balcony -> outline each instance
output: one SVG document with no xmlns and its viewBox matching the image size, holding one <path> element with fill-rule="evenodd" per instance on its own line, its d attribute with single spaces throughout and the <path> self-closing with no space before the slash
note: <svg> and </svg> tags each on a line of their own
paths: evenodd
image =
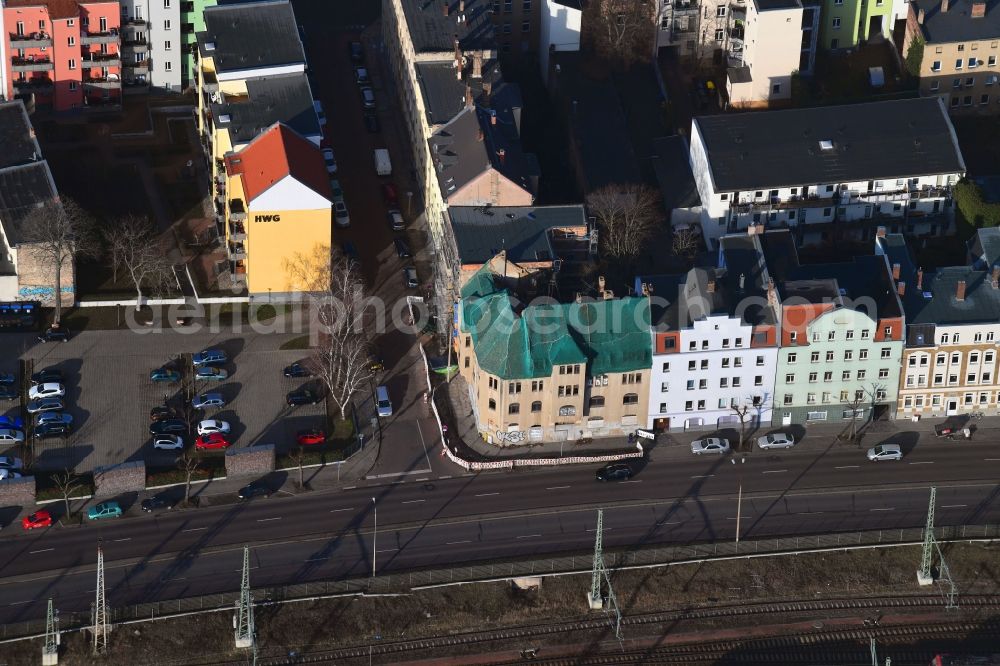
<svg viewBox="0 0 1000 666">
<path fill-rule="evenodd" d="M 202 88 L 204 92 L 213 93 L 218 91 L 219 87 L 217 77 L 215 72 L 202 69 L 201 72 Z"/>
<path fill-rule="evenodd" d="M 53 81 L 46 77 L 36 77 L 23 80 L 14 80 L 14 89 L 19 93 L 27 93 L 50 94 L 53 92 Z"/>
<path fill-rule="evenodd" d="M 692 0 L 676 0 L 673 4 L 673 11 L 675 16 L 681 14 L 697 14 L 700 9 L 699 3 Z"/>
<path fill-rule="evenodd" d="M 126 61 L 123 68 L 128 72 L 130 72 L 134 75 L 144 75 L 149 73 L 149 59 L 145 59 L 140 62 L 132 62 Z"/>
<path fill-rule="evenodd" d="M 227 245 L 229 253 L 229 258 L 234 261 L 241 261 L 246 259 L 246 254 L 244 244 L 241 242 L 231 242 Z"/>
<path fill-rule="evenodd" d="M 237 221 L 241 222 L 246 220 L 247 215 L 243 200 L 238 198 L 230 200 L 229 205 L 230 212 L 229 217 L 231 221 Z"/>
<path fill-rule="evenodd" d="M 234 241 L 241 242 L 246 240 L 246 235 L 244 222 L 236 221 L 231 217 L 229 225 L 229 231 L 230 239 Z"/>
<path fill-rule="evenodd" d="M 117 29 L 110 29 L 112 30 L 101 32 L 97 32 L 81 31 L 80 43 L 83 45 L 104 44 L 114 44 L 119 42 L 119 34 Z"/>
<path fill-rule="evenodd" d="M 732 212 L 739 215 L 751 213 L 806 208 L 822 208 L 836 206 L 839 201 L 839 197 L 823 198 L 811 194 L 809 197 L 793 196 L 781 201 L 775 198 L 770 201 L 756 201 L 749 203 L 734 203 L 729 207 Z"/>
<path fill-rule="evenodd" d="M 120 67 L 122 63 L 119 53 L 92 53 L 82 59 L 82 68 Z"/>
<path fill-rule="evenodd" d="M 84 88 L 106 90 L 117 89 L 121 89 L 122 83 L 119 76 L 113 74 L 106 77 L 88 77 L 83 80 Z"/>
<path fill-rule="evenodd" d="M 10 41 L 12 49 L 22 49 L 52 47 L 53 41 L 50 34 L 42 32 L 36 32 L 28 34 L 9 33 Z"/>
<path fill-rule="evenodd" d="M 122 42 L 122 50 L 127 53 L 144 53 L 148 52 L 148 43 L 146 38 L 134 35 L 128 36 L 128 34 Z"/>
<path fill-rule="evenodd" d="M 12 71 L 17 72 L 28 72 L 49 71 L 53 70 L 53 64 L 50 58 L 44 57 L 30 57 L 24 58 L 14 57 L 12 60 Z"/>
<path fill-rule="evenodd" d="M 181 14 L 190 14 L 195 12 L 195 3 L 192 1 L 186 1 L 180 3 L 180 10 Z"/>
<path fill-rule="evenodd" d="M 146 30 L 149 24 L 145 20 L 139 19 L 131 19 L 123 22 L 122 26 L 123 30 L 129 31 L 142 30 Z"/>
</svg>

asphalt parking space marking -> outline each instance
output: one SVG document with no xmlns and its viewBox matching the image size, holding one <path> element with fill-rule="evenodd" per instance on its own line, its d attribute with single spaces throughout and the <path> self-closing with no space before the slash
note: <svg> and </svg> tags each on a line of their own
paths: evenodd
<svg viewBox="0 0 1000 666">
<path fill-rule="evenodd" d="M 272 518 L 257 519 L 256 523 L 257 522 L 266 522 L 271 521 L 280 520 L 283 518 L 281 517 L 270 517 Z"/>
<path fill-rule="evenodd" d="M 205 530 L 208 528 L 206 527 L 197 527 L 193 528 L 190 528 L 182 530 L 182 532 L 189 532 Z"/>
<path fill-rule="evenodd" d="M 547 487 L 546 490 L 552 490 L 567 489 L 571 487 L 572 486 L 566 485 L 562 486 Z"/>
<path fill-rule="evenodd" d="M 873 508 L 869 509 L 869 511 L 874 512 L 879 511 L 877 512 L 888 511 L 893 511 L 895 507 L 890 507 L 886 508 Z"/>
<path fill-rule="evenodd" d="M 934 461 L 918 461 L 914 462 L 910 462 L 907 464 L 914 465 L 934 464 Z"/>
<path fill-rule="evenodd" d="M 422 503 L 426 501 L 425 499 L 414 499 L 416 500 L 411 500 L 403 501 L 402 504 Z"/>
<path fill-rule="evenodd" d="M 356 510 L 352 507 L 347 507 L 349 508 L 334 509 L 329 512 L 333 513 L 351 511 Z"/>
<path fill-rule="evenodd" d="M 846 465 L 842 466 L 836 466 L 835 469 L 852 469 L 860 467 L 859 465 Z"/>
<path fill-rule="evenodd" d="M 52 548 L 47 548 L 45 549 L 44 549 L 29 551 L 29 554 L 36 554 L 46 552 L 54 551 L 56 549 Z"/>
<path fill-rule="evenodd" d="M 452 545 L 465 544 L 472 543 L 472 541 L 470 540 L 459 540 L 461 541 L 456 541 L 446 542 L 446 545 Z"/>
<path fill-rule="evenodd" d="M 782 469 L 778 470 L 766 470 L 762 471 L 762 474 L 785 473 L 789 470 L 786 469 Z"/>
<path fill-rule="evenodd" d="M 951 505 L 941 505 L 940 509 L 941 508 L 963 508 L 969 506 L 966 504 L 953 504 Z"/>
<path fill-rule="evenodd" d="M 476 494 L 475 497 L 495 496 L 501 494 L 498 492 L 490 492 L 488 493 L 484 493 Z"/>
<path fill-rule="evenodd" d="M 531 535 L 525 535 L 517 536 L 516 539 L 521 540 L 519 539 L 539 538 L 543 535 L 539 534 L 533 534 Z"/>
</svg>

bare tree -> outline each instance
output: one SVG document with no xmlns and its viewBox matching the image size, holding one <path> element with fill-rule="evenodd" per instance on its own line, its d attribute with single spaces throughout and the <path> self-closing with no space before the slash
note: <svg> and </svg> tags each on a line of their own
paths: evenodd
<svg viewBox="0 0 1000 666">
<path fill-rule="evenodd" d="M 748 426 L 756 422 L 755 414 L 757 407 L 751 403 L 747 403 L 743 405 L 732 405 L 731 409 L 739 421 L 739 436 L 738 445 L 736 450 L 742 451 L 746 441 Z"/>
<path fill-rule="evenodd" d="M 52 200 L 30 212 L 21 223 L 23 229 L 24 243 L 30 247 L 29 251 L 43 261 L 51 265 L 53 270 L 53 289 L 55 305 L 54 324 L 59 325 L 62 311 L 62 273 L 64 268 L 72 267 L 75 256 L 95 255 L 96 251 L 93 219 L 73 200 L 66 198 Z"/>
<path fill-rule="evenodd" d="M 870 407 L 869 422 L 873 422 L 875 418 L 875 410 L 878 404 L 882 403 L 886 398 L 886 384 L 876 381 L 872 381 L 864 387 L 865 394 L 868 399 Z"/>
<path fill-rule="evenodd" d="M 191 485 L 194 473 L 199 469 L 200 463 L 200 459 L 190 452 L 186 450 L 178 459 L 177 464 L 179 469 L 185 473 L 185 487 L 184 504 L 187 505 L 190 503 L 190 493 Z"/>
<path fill-rule="evenodd" d="M 656 226 L 662 222 L 664 215 L 660 203 L 659 195 L 653 188 L 643 185 L 626 184 L 622 185 L 609 185 L 596 190 L 587 197 L 587 203 L 590 213 L 595 216 L 600 227 L 600 239 L 605 253 L 616 258 L 635 257 L 643 250 L 643 246 L 652 234 Z"/>
<path fill-rule="evenodd" d="M 119 269 L 124 270 L 132 282 L 137 294 L 136 310 L 140 310 L 143 300 L 143 287 L 153 294 L 164 293 L 176 280 L 171 263 L 167 256 L 167 248 L 159 236 L 157 229 L 148 217 L 128 215 L 118 219 L 102 232 L 109 247 L 112 263 L 116 277 Z"/>
<path fill-rule="evenodd" d="M 652 57 L 656 3 L 651 0 L 593 0 L 586 6 L 582 20 L 583 40 L 587 47 L 604 61 L 625 69 L 638 62 L 648 62 Z"/>
<path fill-rule="evenodd" d="M 298 487 L 301 491 L 305 487 L 304 478 L 304 462 L 306 457 L 304 447 L 300 446 L 291 453 L 292 458 L 296 464 L 298 473 Z"/>
<path fill-rule="evenodd" d="M 702 247 L 702 240 L 701 235 L 697 229 L 693 227 L 674 229 L 672 236 L 672 250 L 675 255 L 683 257 L 690 261 Z"/>
<path fill-rule="evenodd" d="M 850 440 L 856 442 L 860 447 L 860 442 L 857 438 L 857 428 L 858 414 L 859 410 L 863 411 L 861 407 L 865 400 L 865 392 L 862 388 L 854 391 L 852 398 L 846 402 L 847 405 L 851 412 L 850 423 Z"/>
<path fill-rule="evenodd" d="M 81 484 L 80 479 L 73 470 L 65 470 L 64 472 L 54 475 L 53 480 L 64 502 L 65 516 L 68 520 L 72 515 L 70 501 L 71 495 L 77 490 L 81 488 Z"/>
</svg>

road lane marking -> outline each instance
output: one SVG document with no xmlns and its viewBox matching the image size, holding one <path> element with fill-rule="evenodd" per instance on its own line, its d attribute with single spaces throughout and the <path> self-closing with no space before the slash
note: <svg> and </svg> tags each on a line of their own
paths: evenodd
<svg viewBox="0 0 1000 666">
<path fill-rule="evenodd" d="M 28 600 L 26 601 L 12 602 L 8 605 L 13 606 L 27 604 L 33 603 L 34 600 Z"/>
<path fill-rule="evenodd" d="M 52 551 L 56 549 L 53 548 L 48 548 L 44 549 L 29 551 L 29 554 L 34 554 Z"/>
<path fill-rule="evenodd" d="M 472 541 L 470 540 L 462 540 L 458 541 L 446 542 L 446 545 L 450 545 L 465 544 L 472 543 Z"/>
<path fill-rule="evenodd" d="M 763 474 L 780 473 L 784 473 L 788 471 L 787 469 L 783 469 L 779 470 L 766 470 L 762 471 Z"/>
<path fill-rule="evenodd" d="M 802 512 L 794 514 L 795 515 L 818 515 L 823 513 L 825 512 L 819 511 L 816 511 L 812 512 Z"/>
<path fill-rule="evenodd" d="M 716 476 L 713 474 L 708 474 L 706 475 L 696 475 L 689 477 L 693 479 L 708 478 Z"/>
<path fill-rule="evenodd" d="M 966 504 L 953 504 L 951 505 L 941 505 L 941 508 L 961 508 L 969 506 Z"/>
<path fill-rule="evenodd" d="M 596 531 L 596 528 L 587 528 L 586 531 L 588 532 L 592 532 Z M 610 531 L 615 528 L 603 528 L 602 531 Z"/>
<path fill-rule="evenodd" d="M 744 520 L 752 518 L 752 516 L 747 515 L 743 515 L 738 518 L 736 517 L 729 517 L 726 519 L 731 520 Z"/>
<path fill-rule="evenodd" d="M 378 550 L 375 552 L 379 553 L 394 552 L 400 550 L 397 548 L 391 548 L 387 549 Z"/>
<path fill-rule="evenodd" d="M 415 500 L 411 500 L 403 501 L 402 504 L 419 503 L 425 502 L 427 500 L 423 499 L 413 499 Z"/>
<path fill-rule="evenodd" d="M 257 519 L 256 523 L 257 522 L 264 522 L 277 520 L 281 520 L 283 518 L 281 517 L 273 517 L 271 518 Z"/>
<path fill-rule="evenodd" d="M 887 508 L 872 508 L 868 510 L 870 511 L 893 511 L 895 507 L 891 507 Z"/>
<path fill-rule="evenodd" d="M 355 486 L 352 486 L 344 487 L 343 490 L 350 490 L 355 489 L 357 488 L 356 484 Z"/>
<path fill-rule="evenodd" d="M 476 494 L 475 497 L 482 497 L 499 495 L 501 493 L 497 492 L 488 492 L 490 493 L 486 493 Z"/>
<path fill-rule="evenodd" d="M 310 558 L 306 559 L 305 562 L 309 562 L 324 561 L 328 559 L 330 559 L 326 556 L 321 556 L 323 557 L 318 557 Z"/>
<path fill-rule="evenodd" d="M 836 466 L 835 469 L 848 469 L 857 468 L 860 466 L 858 465 L 845 465 L 843 466 Z"/>
<path fill-rule="evenodd" d="M 182 532 L 191 532 L 196 531 L 205 530 L 208 528 L 206 527 L 196 527 L 194 528 L 190 528 L 182 530 Z"/>
<path fill-rule="evenodd" d="M 516 539 L 540 538 L 543 535 L 539 534 L 533 534 L 531 535 L 527 535 L 517 536 Z"/>
<path fill-rule="evenodd" d="M 115 539 L 112 541 L 117 542 L 122 542 L 131 540 L 130 536 L 126 538 Z"/>
<path fill-rule="evenodd" d="M 675 525 L 682 524 L 682 521 L 665 521 L 657 523 L 657 526 L 668 525 Z"/>
<path fill-rule="evenodd" d="M 621 482 L 622 484 L 631 483 L 640 483 L 642 482 L 641 478 L 640 480 L 628 480 Z"/>
<path fill-rule="evenodd" d="M 912 465 L 933 464 L 934 464 L 934 461 L 918 461 L 916 462 L 909 462 L 908 464 Z"/>
<path fill-rule="evenodd" d="M 987 458 L 983 460 L 990 461 L 1000 461 L 1000 458 Z"/>
<path fill-rule="evenodd" d="M 429 480 L 429 477 L 426 477 L 422 478 L 416 479 L 417 482 L 424 482 Z"/>
<path fill-rule="evenodd" d="M 350 508 L 344 508 L 331 510 L 330 512 L 338 512 L 351 511 L 356 510 L 352 507 Z"/>
<path fill-rule="evenodd" d="M 566 485 L 563 486 L 547 487 L 546 490 L 569 489 L 572 486 Z"/>
<path fill-rule="evenodd" d="M 443 475 L 438 477 L 440 479 L 451 479 L 452 477 L 452 475 Z"/>
</svg>

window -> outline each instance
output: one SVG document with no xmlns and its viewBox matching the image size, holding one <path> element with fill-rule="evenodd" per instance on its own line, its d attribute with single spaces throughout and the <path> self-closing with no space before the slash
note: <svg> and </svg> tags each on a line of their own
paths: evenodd
<svg viewBox="0 0 1000 666">
<path fill-rule="evenodd" d="M 660 403 L 659 406 L 659 410 L 657 410 L 661 413 L 665 413 L 667 410 L 667 403 Z"/>
<path fill-rule="evenodd" d="M 529 20 L 526 20 L 522 21 L 522 33 L 526 33 L 530 32 L 531 28 L 530 22 Z"/>
<path fill-rule="evenodd" d="M 579 385 L 564 385 L 558 387 L 558 397 L 564 397 L 575 396 L 579 394 Z"/>
<path fill-rule="evenodd" d="M 735 357 L 733 363 L 734 367 L 742 367 L 742 357 Z"/>
<path fill-rule="evenodd" d="M 69 59 L 68 62 L 68 67 L 71 71 L 76 69 L 76 60 L 74 59 Z"/>
<path fill-rule="evenodd" d="M 870 330 L 868 329 L 862 329 L 861 334 L 861 339 L 869 339 L 870 335 Z"/>
<path fill-rule="evenodd" d="M 955 70 L 962 70 L 964 62 L 965 61 L 961 58 L 957 58 L 955 62 Z"/>
<path fill-rule="evenodd" d="M 762 376 L 759 375 L 754 377 L 754 385 L 757 386 L 762 386 L 763 382 L 762 380 L 763 380 Z"/>
<path fill-rule="evenodd" d="M 511 403 L 508 407 L 508 415 L 514 415 L 519 414 L 519 403 Z"/>
<path fill-rule="evenodd" d="M 592 409 L 603 408 L 605 404 L 605 398 L 602 396 L 592 396 L 589 401 L 589 408 Z"/>
<path fill-rule="evenodd" d="M 811 352 L 810 357 L 810 361 L 811 363 L 815 363 L 819 362 L 819 352 Z"/>
<path fill-rule="evenodd" d="M 959 364 L 960 362 L 960 353 L 951 353 L 951 364 Z"/>
<path fill-rule="evenodd" d="M 976 383 L 977 374 L 973 373 L 967 373 L 967 377 L 966 382 L 968 384 L 972 384 Z"/>
<path fill-rule="evenodd" d="M 532 392 L 539 392 L 543 390 L 544 386 L 544 382 L 541 380 L 533 380 L 531 384 L 531 388 Z"/>
<path fill-rule="evenodd" d="M 627 385 L 634 384 L 640 384 L 642 377 L 641 373 L 625 373 L 623 376 L 623 384 Z M 604 385 L 607 385 L 607 377 L 604 375 L 601 376 L 604 378 Z"/>
<path fill-rule="evenodd" d="M 542 408 L 542 401 L 533 401 L 531 404 L 531 412 L 536 413 L 541 412 Z"/>
<path fill-rule="evenodd" d="M 669 382 L 662 382 L 661 385 L 661 393 L 664 392 L 668 392 L 669 390 Z"/>
<path fill-rule="evenodd" d="M 979 356 L 978 352 L 971 352 L 969 356 L 969 363 L 971 364 L 975 364 L 979 362 Z"/>
<path fill-rule="evenodd" d="M 693 402 L 691 401 L 686 401 L 685 404 L 685 411 L 692 411 L 693 409 Z"/>
<path fill-rule="evenodd" d="M 994 339 L 994 333 L 992 332 L 988 332 L 986 336 L 986 341 L 991 343 Z"/>
<path fill-rule="evenodd" d="M 835 17 L 832 22 L 832 26 L 834 30 L 839 30 L 841 26 L 841 20 L 839 17 Z"/>
<path fill-rule="evenodd" d="M 792 364 L 796 363 L 797 355 L 796 353 L 789 353 L 787 356 L 787 363 Z"/>
<path fill-rule="evenodd" d="M 720 388 L 728 388 L 728 378 L 724 377 L 720 378 Z"/>
<path fill-rule="evenodd" d="M 722 4 L 721 5 L 717 5 L 717 9 L 716 14 L 717 17 L 725 17 L 726 15 L 726 9 L 727 9 L 726 5 Z"/>
<path fill-rule="evenodd" d="M 521 391 L 521 382 L 510 382 L 508 385 L 508 394 L 519 394 Z"/>
<path fill-rule="evenodd" d="M 756 361 L 755 365 L 759 367 L 764 365 L 764 357 L 762 356 L 758 356 L 756 357 Z"/>
<path fill-rule="evenodd" d="M 741 378 L 739 377 L 733 377 L 732 380 L 732 387 L 737 388 L 741 386 Z"/>
<path fill-rule="evenodd" d="M 699 400 L 697 405 L 697 409 L 699 410 L 703 410 L 706 408 L 706 404 L 705 400 Z"/>
<path fill-rule="evenodd" d="M 171 6 L 171 0 L 163 0 L 163 5 L 165 9 L 169 9 Z"/>
<path fill-rule="evenodd" d="M 695 386 L 695 384 L 694 380 L 687 380 L 686 385 L 687 390 L 694 390 Z"/>
<path fill-rule="evenodd" d="M 728 357 L 724 357 L 721 362 L 721 367 L 724 368 L 729 368 L 730 366 L 730 358 Z"/>
<path fill-rule="evenodd" d="M 709 363 L 708 359 L 702 359 L 700 363 L 700 368 L 703 370 L 708 369 L 709 365 Z"/>
<path fill-rule="evenodd" d="M 638 394 L 632 393 L 627 393 L 623 398 L 623 405 L 634 405 L 638 404 Z"/>
<path fill-rule="evenodd" d="M 795 344 L 797 339 L 797 332 L 795 331 L 791 331 L 790 334 L 790 343 Z"/>
<path fill-rule="evenodd" d="M 781 85 L 782 84 L 778 83 L 777 84 L 773 84 L 772 89 L 772 94 L 777 95 L 781 93 Z"/>
<path fill-rule="evenodd" d="M 936 80 L 931 82 L 930 86 L 930 90 L 933 91 L 937 91 L 939 90 L 940 82 Z"/>
<path fill-rule="evenodd" d="M 75 26 L 75 20 L 73 19 L 68 19 L 67 22 L 67 26 L 71 27 Z"/>
<path fill-rule="evenodd" d="M 957 385 L 958 383 L 958 375 L 956 374 L 949 374 L 948 379 L 948 384 L 951 385 Z"/>
<path fill-rule="evenodd" d="M 916 365 L 916 356 L 910 356 L 908 359 L 908 363 L 909 367 L 915 367 Z"/>
<path fill-rule="evenodd" d="M 785 375 L 785 382 L 788 383 L 793 383 L 795 380 L 795 376 L 793 373 L 789 373 Z"/>
<path fill-rule="evenodd" d="M 75 36 L 69 36 L 67 39 L 67 45 L 71 47 L 75 46 L 76 44 Z"/>
<path fill-rule="evenodd" d="M 996 56 L 991 54 L 988 58 L 987 65 L 990 67 L 996 66 Z"/>
<path fill-rule="evenodd" d="M 511 0 L 504 0 L 504 11 L 508 13 L 512 11 L 512 7 L 513 1 Z"/>
<path fill-rule="evenodd" d="M 488 401 L 488 409 L 492 411 L 495 411 L 496 407 L 496 403 L 495 399 L 491 398 Z"/>
<path fill-rule="evenodd" d="M 575 406 L 570 405 L 566 405 L 559 408 L 558 413 L 559 416 L 576 416 L 576 410 Z"/>
<path fill-rule="evenodd" d="M 941 396 L 939 395 L 933 395 L 931 401 L 931 405 L 934 407 L 940 407 L 941 403 Z"/>
<path fill-rule="evenodd" d="M 847 361 L 852 361 L 853 359 L 853 350 L 845 350 L 844 355 L 844 360 Z"/>
<path fill-rule="evenodd" d="M 171 45 L 171 41 L 169 40 L 165 40 L 163 44 L 164 44 L 164 50 L 166 51 L 170 51 L 172 47 Z"/>
<path fill-rule="evenodd" d="M 882 359 L 886 359 L 890 358 L 891 354 L 891 349 L 889 348 L 881 348 L 880 354 L 880 358 Z"/>
<path fill-rule="evenodd" d="M 807 401 L 806 399 L 807 404 L 815 404 L 816 400 L 816 394 L 814 393 L 807 393 Z"/>
<path fill-rule="evenodd" d="M 988 94 L 982 94 L 980 98 L 980 105 L 986 105 L 989 103 L 990 97 Z"/>
<path fill-rule="evenodd" d="M 699 382 L 699 390 L 703 390 L 707 389 L 707 379 L 700 379 Z"/>
<path fill-rule="evenodd" d="M 701 349 L 706 350 L 708 349 L 709 345 L 709 341 L 707 340 L 702 340 L 701 345 Z"/>
<path fill-rule="evenodd" d="M 736 348 L 742 347 L 742 338 L 738 337 L 737 336 L 734 343 Z"/>
<path fill-rule="evenodd" d="M 77 82 L 75 81 L 70 81 L 69 84 L 69 90 L 71 91 L 75 91 L 78 89 Z M 468 362 L 469 358 L 466 358 L 466 362 Z"/>
<path fill-rule="evenodd" d="M 788 405 L 792 404 L 793 398 L 794 397 L 790 394 L 784 394 L 783 399 L 783 403 L 784 405 Z"/>
<path fill-rule="evenodd" d="M 727 349 L 730 345 L 730 339 L 725 337 L 722 341 L 722 347 Z"/>
<path fill-rule="evenodd" d="M 832 351 L 827 351 L 825 356 L 826 362 L 832 362 L 834 359 L 834 352 Z"/>
<path fill-rule="evenodd" d="M 502 30 L 504 35 L 505 34 L 511 34 L 511 25 L 509 22 L 504 22 Z"/>
<path fill-rule="evenodd" d="M 865 368 L 857 371 L 856 376 L 858 380 L 863 380 L 866 376 L 866 372 Z"/>
<path fill-rule="evenodd" d="M 818 373 L 816 372 L 810 372 L 808 376 L 808 380 L 810 383 L 814 383 L 817 381 L 818 377 Z"/>
<path fill-rule="evenodd" d="M 99 20 L 99 31 L 103 33 L 108 31 L 107 18 L 102 16 Z"/>
<path fill-rule="evenodd" d="M 889 370 L 884 368 L 883 368 L 879 370 L 878 377 L 880 379 L 884 379 L 888 378 L 889 374 Z"/>
<path fill-rule="evenodd" d="M 715 32 L 715 41 L 718 42 L 722 42 L 724 39 L 725 33 L 724 29 L 717 29 Z"/>
<path fill-rule="evenodd" d="M 842 371 L 841 380 L 844 381 L 850 381 L 851 371 L 847 370 L 843 370 L 845 371 Z"/>
<path fill-rule="evenodd" d="M 962 98 L 962 104 L 967 107 L 972 105 L 973 101 L 972 103 L 973 98 L 971 95 L 967 95 Z"/>
<path fill-rule="evenodd" d="M 978 65 L 976 57 L 970 57 L 972 58 L 968 58 L 967 63 L 968 68 L 974 68 Z"/>
<path fill-rule="evenodd" d="M 983 362 L 989 364 L 993 363 L 994 359 L 994 357 L 993 352 L 985 352 Z"/>
<path fill-rule="evenodd" d="M 824 373 L 823 382 L 828 382 L 832 381 L 833 373 L 829 371 L 828 371 Z"/>
<path fill-rule="evenodd" d="M 943 382 L 943 374 L 935 374 L 933 380 L 934 385 L 941 385 Z"/>
<path fill-rule="evenodd" d="M 866 349 L 861 349 L 858 354 L 858 358 L 863 361 L 868 359 L 868 350 Z"/>
<path fill-rule="evenodd" d="M 168 32 L 171 28 L 171 22 L 169 19 L 165 19 L 167 20 L 164 20 L 164 30 Z"/>
<path fill-rule="evenodd" d="M 821 401 L 824 403 L 829 403 L 831 400 L 831 393 L 829 392 L 823 392 L 821 396 Z"/>
<path fill-rule="evenodd" d="M 989 401 L 989 394 L 984 392 L 979 394 L 979 403 L 983 405 L 987 404 Z"/>
<path fill-rule="evenodd" d="M 661 371 L 665 373 L 670 371 L 669 370 L 669 362 L 663 362 L 662 365 Z"/>
<path fill-rule="evenodd" d="M 689 350 L 693 351 L 696 350 L 697 344 L 695 341 L 691 341 L 689 344 Z"/>
<path fill-rule="evenodd" d="M 689 371 L 693 371 L 697 369 L 697 362 L 694 360 L 690 360 L 688 364 L 688 369 Z"/>
</svg>

